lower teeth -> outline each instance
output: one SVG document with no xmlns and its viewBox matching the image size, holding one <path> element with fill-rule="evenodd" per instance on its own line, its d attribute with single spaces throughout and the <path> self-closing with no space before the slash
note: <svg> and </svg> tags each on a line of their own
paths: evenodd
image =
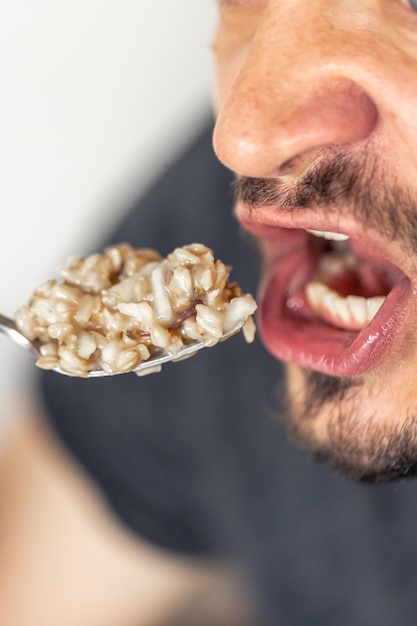
<svg viewBox="0 0 417 626">
<path fill-rule="evenodd" d="M 351 295 L 343 297 L 323 283 L 319 281 L 312 281 L 306 287 L 306 292 L 307 300 L 311 308 L 316 312 L 326 321 L 334 325 L 351 330 L 361 330 L 373 319 L 385 300 L 385 296 L 378 296 L 367 298 L 361 296 Z"/>
</svg>

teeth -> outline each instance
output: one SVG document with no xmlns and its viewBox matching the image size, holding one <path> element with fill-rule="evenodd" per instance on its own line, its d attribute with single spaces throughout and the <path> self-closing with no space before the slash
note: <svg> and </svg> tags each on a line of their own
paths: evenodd
<svg viewBox="0 0 417 626">
<path fill-rule="evenodd" d="M 353 330 L 361 330 L 373 319 L 385 300 L 385 296 L 378 296 L 367 298 L 359 296 L 349 295 L 346 298 L 341 296 L 321 282 L 315 281 L 308 284 L 306 288 L 306 293 L 307 299 L 310 305 L 320 316 L 333 325 Z"/>
<path fill-rule="evenodd" d="M 307 230 L 307 232 L 317 237 L 321 237 L 327 240 L 340 241 L 344 241 L 350 238 L 346 235 L 341 233 L 336 233 L 328 231 L 312 230 Z"/>
</svg>

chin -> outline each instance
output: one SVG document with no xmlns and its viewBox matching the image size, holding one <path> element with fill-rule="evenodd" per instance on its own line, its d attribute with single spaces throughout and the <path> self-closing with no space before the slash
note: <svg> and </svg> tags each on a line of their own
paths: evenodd
<svg viewBox="0 0 417 626">
<path fill-rule="evenodd" d="M 372 377 L 339 378 L 292 365 L 286 365 L 287 379 L 285 407 L 280 417 L 293 443 L 310 454 L 318 461 L 328 463 L 333 469 L 356 480 L 382 482 L 415 475 L 417 468 L 417 407 L 410 407 L 401 395 L 393 393 L 391 384 L 382 378 Z"/>
</svg>

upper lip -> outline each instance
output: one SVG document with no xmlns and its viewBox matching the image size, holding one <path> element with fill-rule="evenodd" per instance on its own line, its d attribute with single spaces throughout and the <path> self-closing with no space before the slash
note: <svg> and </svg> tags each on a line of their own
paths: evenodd
<svg viewBox="0 0 417 626">
<path fill-rule="evenodd" d="M 287 251 L 305 244 L 305 239 L 308 235 L 307 230 L 328 231 L 347 235 L 353 248 L 360 248 L 365 256 L 391 263 L 399 268 L 410 280 L 415 291 L 417 291 L 417 270 L 413 258 L 404 252 L 404 248 L 398 240 L 392 240 L 382 235 L 371 228 L 366 228 L 348 216 L 342 216 L 334 213 L 324 214 L 322 210 L 311 210 L 303 208 L 287 210 L 283 208 L 265 207 L 257 207 L 253 210 L 239 202 L 236 208 L 236 215 L 243 228 L 254 235 L 271 244 L 269 254 L 279 257 Z"/>
</svg>

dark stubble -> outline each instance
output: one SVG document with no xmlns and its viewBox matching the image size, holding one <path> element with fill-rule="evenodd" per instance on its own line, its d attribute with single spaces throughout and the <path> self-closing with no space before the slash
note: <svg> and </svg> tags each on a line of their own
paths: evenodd
<svg viewBox="0 0 417 626">
<path fill-rule="evenodd" d="M 417 469 L 417 417 L 408 413 L 399 420 L 395 415 L 388 425 L 380 419 L 376 411 L 368 414 L 365 421 L 360 413 L 358 397 L 375 394 L 375 390 L 367 391 L 367 385 L 359 378 L 339 378 L 304 369 L 303 408 L 289 394 L 282 418 L 291 437 L 297 445 L 310 451 L 318 460 L 328 462 L 335 468 L 357 479 L 379 481 L 414 475 Z M 329 149 L 321 153 L 305 174 L 294 182 L 279 179 L 238 177 L 235 182 L 235 202 L 244 203 L 252 213 L 266 207 L 277 212 L 302 211 L 306 209 L 352 216 L 360 223 L 382 235 L 386 240 L 399 242 L 406 253 L 414 255 L 417 248 L 417 206 L 415 194 L 382 169 L 369 149 Z M 314 436 L 313 422 L 324 408 L 329 412 L 326 441 L 317 441 Z"/>
<path fill-rule="evenodd" d="M 415 476 L 417 469 L 417 416 L 407 411 L 405 416 L 392 415 L 393 419 L 388 422 L 379 415 L 377 407 L 368 412 L 364 419 L 358 395 L 362 399 L 373 394 L 361 380 L 333 377 L 313 371 L 302 370 L 304 381 L 304 401 L 301 410 L 289 393 L 284 401 L 280 416 L 292 441 L 301 448 L 311 453 L 317 461 L 329 463 L 334 469 L 353 478 L 370 482 L 383 482 L 406 476 Z M 314 435 L 314 421 L 324 409 L 329 411 L 326 441 L 317 441 Z"/>
</svg>

